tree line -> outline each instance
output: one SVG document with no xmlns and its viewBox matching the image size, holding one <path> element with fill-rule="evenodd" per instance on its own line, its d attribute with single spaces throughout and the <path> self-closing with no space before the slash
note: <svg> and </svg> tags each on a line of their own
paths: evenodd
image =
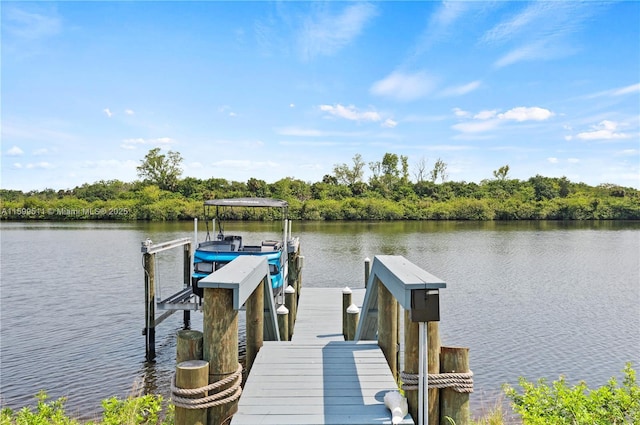
<svg viewBox="0 0 640 425">
<path fill-rule="evenodd" d="M 526 180 L 510 179 L 508 164 L 492 172 L 494 176 L 479 183 L 448 181 L 447 163 L 438 158 L 429 171 L 425 159 L 420 160 L 411 171 L 406 156 L 386 153 L 380 161 L 365 163 L 359 153 L 354 156 L 351 164 L 335 164 L 332 171 L 317 182 L 307 182 L 289 176 L 272 183 L 254 178 L 241 182 L 217 178 L 201 179 L 182 176 L 182 159 L 179 153 L 170 151 L 165 155 L 157 148 L 150 150 L 137 168 L 139 181 L 104 180 L 63 190 L 48 189 L 28 192 L 0 189 L 0 218 L 4 220 L 190 220 L 203 215 L 202 203 L 205 199 L 243 197 L 272 197 L 289 201 L 290 218 L 300 220 L 640 220 L 640 190 L 609 184 L 594 186 L 569 181 L 566 177 L 545 177 L 538 174 Z M 268 215 L 250 215 L 240 209 L 234 212 L 233 219 L 271 219 Z M 365 182 L 364 172 L 367 165 L 372 173 Z"/>
</svg>

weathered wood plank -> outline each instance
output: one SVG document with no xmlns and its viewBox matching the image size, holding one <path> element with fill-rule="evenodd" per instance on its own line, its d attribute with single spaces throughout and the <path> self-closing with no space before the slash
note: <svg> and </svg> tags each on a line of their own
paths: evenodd
<svg viewBox="0 0 640 425">
<path fill-rule="evenodd" d="M 293 338 L 288 342 L 266 342 L 257 355 L 239 402 L 239 410 L 232 419 L 232 425 L 265 424 L 319 424 L 391 424 L 391 416 L 383 401 L 384 394 L 397 388 L 384 355 L 376 343 L 366 342 L 345 342 L 342 332 L 342 290 L 338 288 L 325 289 L 305 288 L 301 295 Z M 358 304 L 362 302 L 364 291 L 355 290 L 353 301 Z M 409 415 L 402 424 L 414 424 Z"/>
</svg>

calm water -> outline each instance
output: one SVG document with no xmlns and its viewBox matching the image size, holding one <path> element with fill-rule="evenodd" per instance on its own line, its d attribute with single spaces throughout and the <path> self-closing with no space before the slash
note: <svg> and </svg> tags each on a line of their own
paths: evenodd
<svg viewBox="0 0 640 425">
<path fill-rule="evenodd" d="M 378 222 L 374 223 L 293 223 L 293 234 L 299 236 L 305 261 L 304 286 L 363 287 L 363 259 L 378 254 L 401 255 L 447 282 L 447 288 L 441 291 L 441 335 L 443 345 L 470 346 L 471 367 L 475 374 L 476 390 L 471 399 L 474 412 L 492 403 L 504 382 L 516 384 L 518 377 L 556 379 L 563 374 L 571 381 L 586 380 L 590 386 L 602 385 L 612 376 L 620 376 L 626 362 L 632 361 L 637 371 L 640 360 L 640 223 L 558 223 L 552 222 L 496 223 Z M 157 362 L 145 363 L 144 328 L 144 289 L 140 242 L 148 237 L 157 242 L 193 235 L 192 223 L 150 224 L 126 223 L 1 223 L 0 399 L 3 405 L 15 408 L 30 404 L 38 391 L 43 388 L 53 397 L 68 396 L 67 412 L 86 419 L 100 414 L 100 400 L 115 395 L 123 398 L 136 389 L 168 395 L 168 382 L 175 366 L 175 332 L 181 328 L 181 314 L 176 314 L 157 328 Z M 161 297 L 168 296 L 181 287 L 182 253 L 159 254 Z M 228 224 L 227 230 L 242 228 L 246 239 L 257 239 L 280 232 L 276 224 Z M 192 313 L 192 328 L 202 329 L 202 313 Z"/>
</svg>

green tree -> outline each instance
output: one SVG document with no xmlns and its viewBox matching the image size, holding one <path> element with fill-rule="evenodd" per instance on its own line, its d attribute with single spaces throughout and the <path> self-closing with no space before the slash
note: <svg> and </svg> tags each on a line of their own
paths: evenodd
<svg viewBox="0 0 640 425">
<path fill-rule="evenodd" d="M 505 165 L 496 170 L 494 170 L 493 173 L 494 177 L 499 180 L 502 181 L 506 180 L 507 176 L 509 172 L 509 165 Z"/>
<path fill-rule="evenodd" d="M 335 165 L 333 171 L 336 179 L 338 183 L 343 184 L 350 186 L 362 180 L 364 166 L 365 164 L 360 154 L 356 154 L 352 159 L 353 163 L 353 167 L 350 167 L 346 164 L 340 164 Z"/>
<path fill-rule="evenodd" d="M 150 150 L 137 168 L 137 173 L 143 180 L 152 184 L 156 184 L 160 189 L 172 191 L 176 189 L 180 177 L 182 173 L 181 164 L 183 160 L 179 152 L 168 151 L 166 155 L 160 153 L 160 148 L 158 147 Z"/>
<path fill-rule="evenodd" d="M 433 170 L 429 173 L 431 181 L 435 183 L 439 178 L 443 182 L 447 181 L 448 176 L 447 169 L 447 164 L 439 158 L 438 158 L 434 165 Z"/>
</svg>

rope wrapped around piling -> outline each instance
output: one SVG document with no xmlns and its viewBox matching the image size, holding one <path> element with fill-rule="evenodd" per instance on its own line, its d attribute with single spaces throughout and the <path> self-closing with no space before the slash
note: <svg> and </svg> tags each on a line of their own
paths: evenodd
<svg viewBox="0 0 640 425">
<path fill-rule="evenodd" d="M 237 370 L 222 380 L 215 382 L 204 387 L 192 389 L 185 389 L 177 388 L 175 375 L 173 376 L 171 384 L 172 399 L 174 406 L 189 409 L 204 409 L 229 403 L 238 399 L 242 392 L 241 384 L 242 378 L 242 365 L 238 364 Z M 229 388 L 224 390 L 202 398 L 187 398 L 181 396 L 192 396 L 200 394 L 220 388 L 230 383 L 234 383 Z"/>
<path fill-rule="evenodd" d="M 459 393 L 469 393 L 473 392 L 473 372 L 471 371 L 465 373 L 450 373 L 428 374 L 428 389 L 450 388 Z M 419 376 L 418 374 L 413 374 L 403 371 L 399 374 L 403 383 L 401 388 L 404 390 L 418 390 Z"/>
</svg>

